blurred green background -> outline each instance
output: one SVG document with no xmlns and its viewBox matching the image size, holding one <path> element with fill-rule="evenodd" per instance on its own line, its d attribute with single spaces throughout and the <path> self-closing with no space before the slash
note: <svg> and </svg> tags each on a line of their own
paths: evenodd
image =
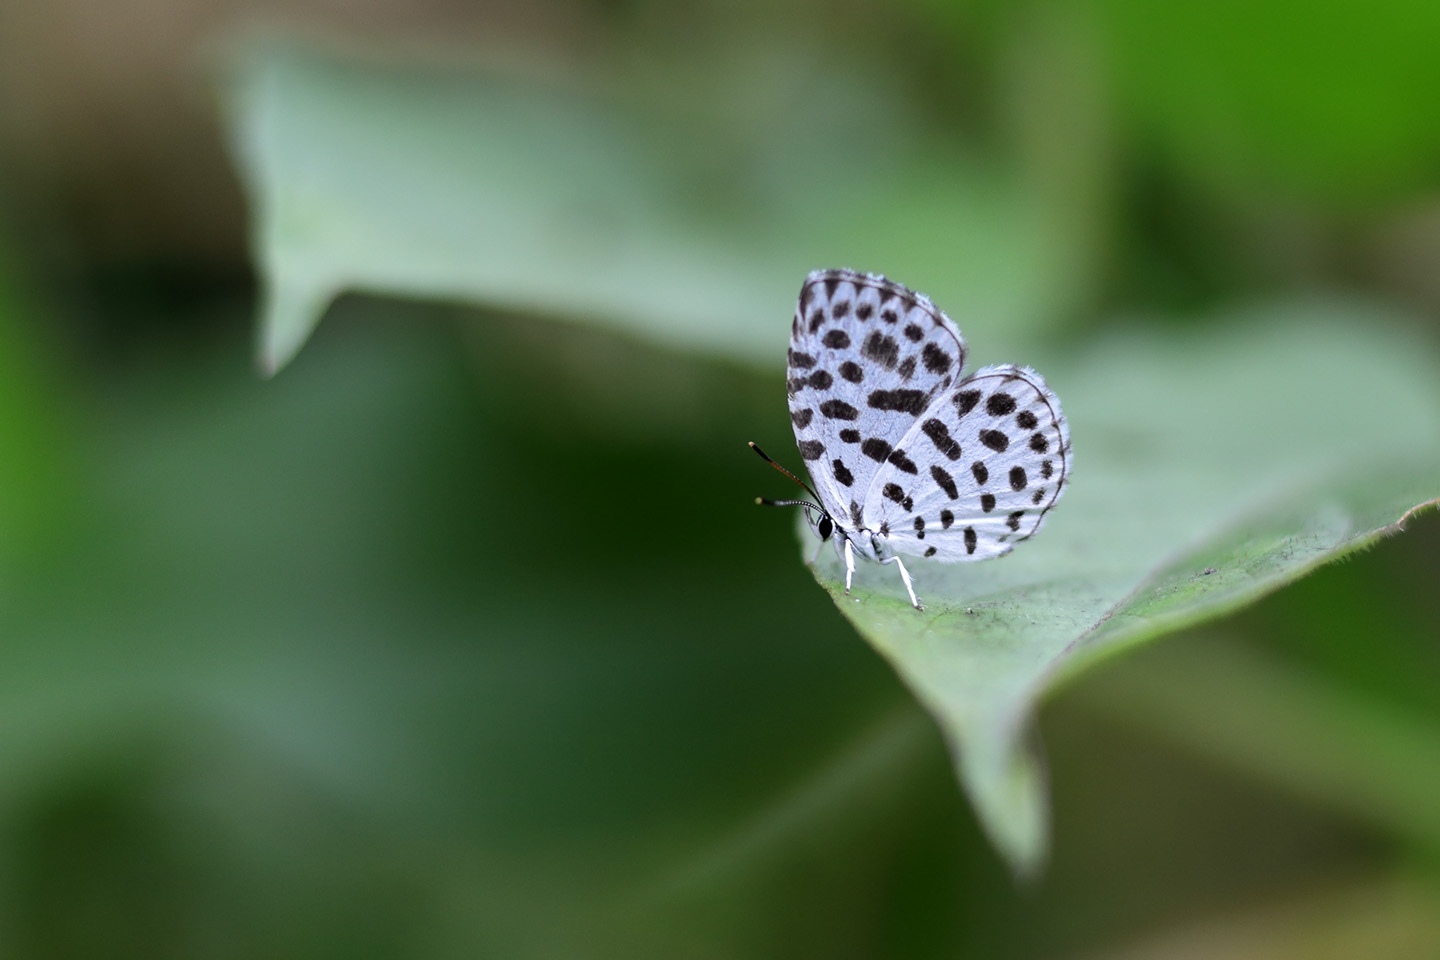
<svg viewBox="0 0 1440 960">
<path fill-rule="evenodd" d="M 993 338 L 1077 350 L 1098 335 L 1155 325 L 1207 332 L 1214 312 L 1247 303 L 1345 297 L 1434 345 L 1440 326 L 1440 7 L 1431 2 L 959 2 L 732 3 L 276 0 L 263 11 L 225 0 L 11 0 L 0 8 L 0 952 L 13 957 L 1437 957 L 1440 947 L 1440 519 L 1422 514 L 1406 533 L 1238 614 L 1127 655 L 1063 689 L 1041 716 L 1056 822 L 1048 871 L 1018 886 L 980 834 L 931 720 L 798 564 L 792 527 L 750 503 L 774 488 L 743 442 L 788 437 L 780 372 L 716 339 L 592 321 L 579 288 L 543 269 L 488 308 L 357 294 L 340 298 L 303 352 L 272 380 L 255 375 L 256 286 L 242 185 L 226 146 L 223 80 L 256 27 L 359 60 L 485 70 L 518 91 L 597 91 L 644 118 L 667 167 L 652 176 L 613 156 L 616 183 L 666 181 L 685 202 L 626 223 L 663 253 L 688 227 L 773 213 L 775 233 L 718 245 L 715 274 L 676 281 L 666 295 L 701 297 L 772 254 L 823 267 L 844 217 L 912 239 L 882 268 L 948 302 L 943 284 L 991 318 Z M 950 231 L 995 262 L 955 277 L 942 244 Z M 791 303 L 734 322 L 785 334 Z M 435 185 L 407 182 L 376 201 L 403 208 Z M 557 231 L 547 242 L 562 253 L 594 240 Z"/>
</svg>

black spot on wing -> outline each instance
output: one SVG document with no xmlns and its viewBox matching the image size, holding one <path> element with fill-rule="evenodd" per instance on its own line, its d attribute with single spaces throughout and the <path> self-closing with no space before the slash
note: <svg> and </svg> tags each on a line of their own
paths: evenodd
<svg viewBox="0 0 1440 960">
<path fill-rule="evenodd" d="M 803 285 L 800 298 L 800 310 L 803 314 L 807 310 L 814 296 L 814 284 L 808 282 Z"/>
<path fill-rule="evenodd" d="M 930 469 L 931 476 L 951 500 L 958 499 L 958 489 L 952 476 L 938 465 L 932 465 Z"/>
<path fill-rule="evenodd" d="M 1049 480 L 1053 473 L 1052 461 L 1046 460 L 1042 462 L 1040 471 L 1042 478 Z"/>
<path fill-rule="evenodd" d="M 1031 450 L 1037 453 L 1043 453 L 1048 452 L 1049 446 L 1048 440 L 1042 432 L 1037 432 L 1031 435 L 1029 446 Z"/>
<path fill-rule="evenodd" d="M 894 324 L 898 322 L 899 317 L 897 313 L 894 309 L 884 309 L 881 313 L 881 319 L 888 324 Z"/>
<path fill-rule="evenodd" d="M 862 453 L 869 457 L 877 462 L 884 462 L 892 450 L 891 444 L 880 438 L 872 437 L 864 440 L 861 446 Z"/>
<path fill-rule="evenodd" d="M 982 486 L 988 482 L 988 469 L 983 461 L 972 461 L 971 471 L 977 484 Z"/>
<path fill-rule="evenodd" d="M 1009 514 L 1006 521 L 1006 526 L 1013 531 L 1018 531 L 1020 521 L 1026 513 L 1023 509 Z"/>
<path fill-rule="evenodd" d="M 802 429 L 806 427 L 811 423 L 814 413 L 813 409 L 807 408 L 791 412 L 791 418 L 793 426 L 797 429 Z"/>
<path fill-rule="evenodd" d="M 924 334 L 922 328 L 915 324 L 911 323 L 906 326 L 903 330 L 904 335 L 913 342 L 918 342 L 923 338 Z"/>
<path fill-rule="evenodd" d="M 924 411 L 926 395 L 923 391 L 904 389 L 876 390 L 870 393 L 867 400 L 868 405 L 873 409 L 904 412 L 917 416 Z"/>
<path fill-rule="evenodd" d="M 841 400 L 831 399 L 821 403 L 819 407 L 821 414 L 830 419 L 853 421 L 858 419 L 859 411 L 853 406 Z"/>
<path fill-rule="evenodd" d="M 812 387 L 821 390 L 825 390 L 829 389 L 833 382 L 832 375 L 823 369 L 812 374 L 809 378 L 809 382 Z"/>
<path fill-rule="evenodd" d="M 847 360 L 842 363 L 838 369 L 841 378 L 851 383 L 861 383 L 863 379 L 863 369 L 857 364 L 852 361 Z"/>
<path fill-rule="evenodd" d="M 821 342 L 827 347 L 834 349 L 845 349 L 850 346 L 851 342 L 849 335 L 843 330 L 837 329 L 832 329 L 826 332 Z"/>
<path fill-rule="evenodd" d="M 860 443 L 860 435 L 858 430 L 851 428 L 846 428 L 839 431 L 839 436 L 842 441 L 848 443 Z"/>
<path fill-rule="evenodd" d="M 837 320 L 842 319 L 849 314 L 850 304 L 848 301 L 841 301 L 832 304 L 831 311 L 833 318 Z"/>
<path fill-rule="evenodd" d="M 939 451 L 952 461 L 960 459 L 962 452 L 960 444 L 951 436 L 946 425 L 938 419 L 929 418 L 922 425 L 922 430 L 931 440 Z"/>
<path fill-rule="evenodd" d="M 1027 410 L 1019 413 L 1016 418 L 1017 425 L 1022 429 L 1031 430 L 1037 426 L 1038 421 L 1035 415 L 1031 412 Z"/>
<path fill-rule="evenodd" d="M 789 363 L 791 367 L 802 369 L 807 369 L 811 368 L 815 365 L 816 361 L 812 355 L 791 349 L 788 354 Z"/>
<path fill-rule="evenodd" d="M 982 511 L 987 514 L 994 509 L 996 502 L 994 495 L 987 493 L 981 495 L 981 503 Z"/>
<path fill-rule="evenodd" d="M 912 474 L 918 474 L 918 469 L 916 465 L 906 454 L 903 450 L 897 448 L 886 458 L 888 462 L 894 465 L 901 471 Z"/>
<path fill-rule="evenodd" d="M 927 343 L 923 349 L 921 356 L 925 366 L 930 372 L 938 374 L 947 372 L 952 362 L 951 356 L 933 343 Z"/>
<path fill-rule="evenodd" d="M 882 496 L 899 504 L 903 504 L 906 497 L 905 491 L 897 484 L 892 482 L 884 485 L 882 489 Z"/>
<path fill-rule="evenodd" d="M 806 440 L 798 444 L 799 451 L 803 459 L 810 461 L 818 459 L 823 455 L 825 449 L 823 444 L 817 440 Z"/>
<path fill-rule="evenodd" d="M 1018 465 L 1011 468 L 1009 472 L 1009 482 L 1012 490 L 1017 491 L 1023 490 L 1027 485 L 1027 477 L 1026 472 L 1023 467 Z"/>
<path fill-rule="evenodd" d="M 931 557 L 935 555 L 938 549 L 934 546 L 929 546 L 923 555 L 926 557 Z"/>
<path fill-rule="evenodd" d="M 867 337 L 861 348 L 862 356 L 888 369 L 894 369 L 899 358 L 899 345 L 893 338 L 875 330 Z"/>
<path fill-rule="evenodd" d="M 808 327 L 811 334 L 816 333 L 825 322 L 825 313 L 821 310 L 817 309 L 810 315 Z"/>
<path fill-rule="evenodd" d="M 863 302 L 857 305 L 855 312 L 857 319 L 861 321 L 868 321 L 873 313 L 873 307 L 869 304 Z"/>
<path fill-rule="evenodd" d="M 978 403 L 982 393 L 974 388 L 956 392 L 954 399 L 957 407 L 957 415 L 962 417 L 971 411 Z"/>
<path fill-rule="evenodd" d="M 832 272 L 824 281 L 824 285 L 826 290 L 827 298 L 833 298 L 840 281 L 840 277 Z"/>
<path fill-rule="evenodd" d="M 963 536 L 967 555 L 974 554 L 977 543 L 977 536 L 973 527 L 965 527 Z"/>
<path fill-rule="evenodd" d="M 992 416 L 1001 416 L 1008 415 L 1016 409 L 1016 402 L 1013 396 L 1005 393 L 995 393 L 989 397 L 986 403 L 986 411 Z"/>
<path fill-rule="evenodd" d="M 843 485 L 847 487 L 851 486 L 854 481 L 854 476 L 841 459 L 833 459 L 832 468 L 835 478 Z"/>
<path fill-rule="evenodd" d="M 863 529 L 864 525 L 863 511 L 861 506 L 856 500 L 852 499 L 849 506 L 850 510 L 851 518 L 857 530 Z"/>
<path fill-rule="evenodd" d="M 908 380 L 912 377 L 916 366 L 916 361 L 914 357 L 908 357 L 899 364 L 897 371 L 903 379 Z"/>
<path fill-rule="evenodd" d="M 940 518 L 942 530 L 947 530 L 954 522 L 954 513 L 948 509 L 942 509 L 940 512 Z"/>
<path fill-rule="evenodd" d="M 981 430 L 979 436 L 981 442 L 987 447 L 997 452 L 1003 452 L 1008 448 L 1009 440 L 1005 434 L 997 430 Z"/>
<path fill-rule="evenodd" d="M 923 517 L 917 515 L 914 519 L 913 526 L 916 533 L 917 539 L 924 539 L 925 522 Z"/>
<path fill-rule="evenodd" d="M 1046 490 L 1046 488 L 1042 486 L 1037 488 L 1032 496 L 1032 504 L 1037 505 L 1043 500 Z"/>
</svg>

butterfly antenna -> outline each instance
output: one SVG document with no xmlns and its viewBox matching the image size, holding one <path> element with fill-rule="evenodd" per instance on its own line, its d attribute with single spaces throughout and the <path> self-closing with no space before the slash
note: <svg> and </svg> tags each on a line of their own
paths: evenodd
<svg viewBox="0 0 1440 960">
<path fill-rule="evenodd" d="M 749 445 L 762 459 L 804 489 L 817 501 L 821 499 L 813 489 L 796 475 L 776 462 L 766 454 L 752 441 Z M 757 498 L 757 503 L 763 503 L 780 506 L 787 505 L 800 505 L 806 501 L 770 501 L 763 498 Z M 817 504 L 807 504 L 812 507 Z"/>
</svg>

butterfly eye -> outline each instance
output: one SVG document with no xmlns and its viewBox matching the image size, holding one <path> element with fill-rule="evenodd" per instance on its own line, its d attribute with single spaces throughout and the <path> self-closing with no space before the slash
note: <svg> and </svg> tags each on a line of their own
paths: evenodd
<svg viewBox="0 0 1440 960">
<path fill-rule="evenodd" d="M 827 541 L 831 536 L 833 532 L 833 523 L 828 516 L 823 516 L 817 525 L 817 531 L 822 541 Z"/>
</svg>

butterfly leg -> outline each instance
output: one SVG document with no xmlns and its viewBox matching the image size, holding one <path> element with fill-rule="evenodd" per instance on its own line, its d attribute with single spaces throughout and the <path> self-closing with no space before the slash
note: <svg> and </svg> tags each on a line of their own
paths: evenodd
<svg viewBox="0 0 1440 960">
<path fill-rule="evenodd" d="M 880 561 L 883 564 L 895 563 L 898 567 L 904 584 L 913 606 L 919 611 L 924 609 L 914 592 L 911 578 L 899 556 L 893 556 Z"/>
<path fill-rule="evenodd" d="M 846 566 L 846 579 L 845 592 L 847 596 L 850 594 L 852 581 L 855 568 L 852 543 L 847 537 L 844 546 L 844 558 Z"/>
</svg>

